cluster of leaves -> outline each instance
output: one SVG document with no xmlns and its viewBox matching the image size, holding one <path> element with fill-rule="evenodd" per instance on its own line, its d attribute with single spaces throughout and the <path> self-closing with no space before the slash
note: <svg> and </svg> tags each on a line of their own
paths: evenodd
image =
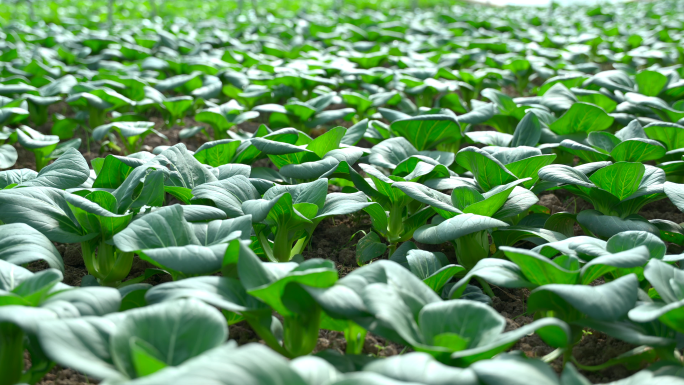
<svg viewBox="0 0 684 385">
<path fill-rule="evenodd" d="M 252 14 L 193 23 L 181 19 L 115 23 L 107 32 L 87 28 L 92 21 L 64 20 L 54 24 L 6 25 L 0 31 L 0 170 L 0 215 L 0 384 L 36 383 L 57 364 L 111 384 L 191 383 L 199 378 L 214 384 L 474 384 L 530 383 L 571 385 L 589 383 L 576 368 L 591 371 L 615 365 L 644 369 L 620 384 L 683 384 L 684 278 L 681 268 L 684 229 L 678 222 L 642 217 L 644 206 L 663 199 L 684 212 L 684 59 L 681 5 L 663 1 L 602 8 L 552 9 L 553 21 L 515 9 L 504 11 L 472 6 L 409 12 L 338 12 L 262 18 Z M 356 248 L 358 268 L 340 278 L 333 261 L 309 257 L 317 228 L 325 219 L 353 216 L 365 231 Z M 590 329 L 637 347 L 596 367 L 584 366 L 572 356 L 573 349 Z M 506 318 L 494 310 L 492 287 L 531 290 L 525 306 L 535 321 L 508 331 Z M 77 288 L 61 283 L 65 267 L 55 244 L 79 244 L 88 274 Z M 412 353 L 384 360 L 363 354 L 368 332 L 412 349 Z M 540 196 L 561 190 L 585 201 L 592 209 L 553 212 L 539 204 Z M 555 351 L 544 357 L 529 358 L 506 351 L 533 332 Z M 228 326 L 244 321 L 266 345 L 238 346 L 228 339 Z M 347 353 L 316 350 L 321 329 L 342 333 Z M 22 148 L 35 154 L 35 168 L 14 168 Z M 135 258 L 155 266 L 132 275 Z M 561 377 L 546 364 L 562 356 Z M 25 268 L 38 260 L 50 267 L 34 273 Z M 147 284 L 154 275 L 166 275 L 165 284 Z M 449 253 L 420 250 L 425 244 Z"/>
</svg>

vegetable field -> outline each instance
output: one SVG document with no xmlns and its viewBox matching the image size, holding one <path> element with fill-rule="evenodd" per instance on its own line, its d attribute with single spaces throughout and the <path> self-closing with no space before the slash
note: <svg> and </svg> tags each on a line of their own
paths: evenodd
<svg viewBox="0 0 684 385">
<path fill-rule="evenodd" d="M 381 2 L 296 3 L 142 2 L 5 2 L 0 8 L 0 385 L 28 384 L 373 385 L 580 385 L 603 383 L 622 385 L 684 385 L 684 44 L 684 1 L 657 1 L 609 5 L 538 8 L 493 8 L 468 4 Z"/>
</svg>

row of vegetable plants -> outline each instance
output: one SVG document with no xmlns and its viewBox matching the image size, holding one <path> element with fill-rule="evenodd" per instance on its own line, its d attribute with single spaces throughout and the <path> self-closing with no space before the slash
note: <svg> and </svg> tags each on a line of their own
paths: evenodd
<svg viewBox="0 0 684 385">
<path fill-rule="evenodd" d="M 302 14 L 295 18 L 230 19 L 193 23 L 185 21 L 123 21 L 108 31 L 89 30 L 80 24 L 8 25 L 0 31 L 0 126 L 0 228 L 0 384 L 37 383 L 58 364 L 108 384 L 206 383 L 211 384 L 587 384 L 586 373 L 615 365 L 641 370 L 615 384 L 681 384 L 684 278 L 680 268 L 684 230 L 679 222 L 644 218 L 644 208 L 661 200 L 684 212 L 684 119 L 681 17 L 665 1 L 612 8 L 587 8 L 550 22 L 513 9 L 507 18 L 490 18 L 495 11 L 479 7 L 409 12 L 343 12 L 329 16 Z M 332 260 L 312 257 L 311 247 L 321 223 L 351 217 L 368 224 L 356 247 L 357 268 L 342 277 Z M 581 365 L 572 351 L 592 329 L 635 347 L 599 366 Z M 535 320 L 514 330 L 492 306 L 496 291 L 527 289 L 526 310 Z M 78 287 L 62 283 L 66 266 L 56 245 L 79 244 L 87 274 Z M 406 352 L 391 358 L 374 357 L 363 350 L 368 332 L 406 347 Z M 547 194 L 568 194 L 587 203 L 585 210 L 553 212 L 538 203 Z M 540 358 L 509 350 L 533 332 L 555 351 Z M 247 324 L 264 344 L 239 345 L 229 339 L 229 325 Z M 322 329 L 344 334 L 346 352 L 316 349 Z M 140 275 L 131 274 L 136 259 L 150 264 Z M 154 276 L 168 276 L 167 282 L 151 285 Z"/>
</svg>

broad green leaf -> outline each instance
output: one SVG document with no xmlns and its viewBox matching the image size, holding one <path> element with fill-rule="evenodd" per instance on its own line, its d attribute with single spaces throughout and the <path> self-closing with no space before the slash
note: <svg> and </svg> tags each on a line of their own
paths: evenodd
<svg viewBox="0 0 684 385">
<path fill-rule="evenodd" d="M 542 385 L 558 385 L 558 376 L 551 367 L 538 360 L 510 354 L 512 355 L 502 355 L 493 360 L 485 360 L 474 363 L 471 367 L 481 384 L 488 385 L 494 385 L 504 383 L 510 383 L 510 385 L 523 385 L 532 383 Z"/>
<path fill-rule="evenodd" d="M 176 302 L 168 302 L 134 310 L 127 312 L 110 337 L 111 350 L 112 358 L 119 368 L 131 378 L 138 377 L 134 361 L 135 353 L 130 344 L 142 341 L 157 353 L 157 358 L 162 360 L 167 366 L 178 366 L 189 359 L 224 343 L 228 335 L 227 326 L 223 317 L 219 312 L 207 305 L 195 300 L 181 300 Z"/>
<path fill-rule="evenodd" d="M 679 125 L 679 124 L 663 122 L 656 122 L 646 125 L 643 129 L 649 139 L 657 140 L 666 146 L 668 151 L 670 151 L 684 147 L 684 126 Z"/>
<path fill-rule="evenodd" d="M 407 139 L 418 151 L 429 150 L 433 149 L 439 144 L 452 142 L 460 140 L 461 136 L 461 129 L 459 123 L 448 115 L 422 115 L 420 116 L 394 121 L 391 125 L 391 129 L 397 136 L 401 136 Z"/>
<path fill-rule="evenodd" d="M 600 169 L 593 173 L 589 179 L 599 188 L 609 192 L 621 201 L 635 193 L 639 187 L 646 168 L 640 163 L 619 162 Z"/>
<path fill-rule="evenodd" d="M 242 203 L 251 200 L 259 199 L 260 195 L 254 186 L 250 183 L 249 179 L 240 175 L 217 181 L 200 185 L 192 190 L 193 199 L 211 200 L 216 207 L 224 211 L 229 217 L 233 217 L 243 215 Z"/>
<path fill-rule="evenodd" d="M 586 162 L 594 162 L 607 161 L 611 160 L 611 156 L 596 149 L 574 141 L 569 139 L 564 139 L 560 144 L 560 148 L 565 151 L 569 152 L 569 153 L 578 157 Z"/>
<path fill-rule="evenodd" d="M 606 245 L 606 250 L 612 253 L 616 253 L 632 249 L 642 245 L 647 247 L 652 258 L 661 260 L 665 256 L 666 250 L 666 245 L 659 237 L 651 233 L 643 231 L 625 231 L 615 235 L 609 239 Z"/>
<path fill-rule="evenodd" d="M 583 315 L 593 319 L 605 321 L 615 321 L 626 315 L 635 305 L 637 298 L 638 281 L 636 275 L 631 274 L 599 286 L 549 284 L 538 288 L 532 291 L 528 300 L 528 311 L 533 312 L 544 310 L 552 310 L 559 318 L 573 321 Z"/>
<path fill-rule="evenodd" d="M 648 262 L 650 255 L 647 247 L 642 245 L 629 250 L 601 256 L 593 259 L 583 266 L 581 270 L 582 279 L 581 284 L 591 284 L 597 279 L 609 273 L 617 272 L 616 276 L 623 276 L 632 272 L 641 273 L 643 267 Z"/>
<path fill-rule="evenodd" d="M 194 232 L 191 225 L 183 219 L 183 210 L 181 205 L 174 205 L 173 206 L 162 208 L 141 217 L 135 220 L 124 230 L 118 233 L 114 237 L 114 242 L 119 249 L 123 251 L 129 252 L 147 249 L 180 246 L 191 244 L 200 245 L 199 241 Z"/>
<path fill-rule="evenodd" d="M 547 242 L 555 242 L 565 240 L 566 236 L 558 232 L 542 228 L 535 228 L 520 226 L 509 226 L 511 227 L 502 228 L 493 233 L 492 237 L 497 247 L 506 246 L 514 246 L 517 242 L 528 239 L 534 239 L 538 242 L 544 241 Z"/>
<path fill-rule="evenodd" d="M 60 189 L 64 189 L 77 187 L 87 181 L 90 174 L 90 170 L 85 159 L 78 150 L 72 148 L 68 150 L 54 162 L 41 170 L 35 178 L 21 183 L 18 187 L 50 187 Z"/>
<path fill-rule="evenodd" d="M 371 231 L 358 241 L 356 248 L 356 260 L 359 265 L 366 264 L 372 261 L 373 259 L 381 257 L 387 249 L 387 245 L 381 242 L 380 237 L 375 232 Z"/>
<path fill-rule="evenodd" d="M 640 72 L 635 76 L 635 80 L 638 88 L 639 93 L 648 96 L 658 96 L 663 89 L 668 83 L 668 78 L 664 75 L 658 72 L 654 71 L 645 70 Z"/>
<path fill-rule="evenodd" d="M 110 193 L 103 191 L 94 191 L 84 197 L 72 194 L 66 196 L 66 200 L 73 214 L 82 228 L 88 233 L 95 233 L 100 235 L 103 240 L 111 240 L 113 236 L 127 227 L 132 219 L 132 214 L 124 214 L 120 215 L 116 214 L 118 205 L 115 197 Z"/>
<path fill-rule="evenodd" d="M 201 163 L 210 165 L 214 167 L 218 167 L 232 162 L 236 155 L 238 148 L 241 144 L 240 140 L 227 139 L 205 143 L 197 149 L 193 156 Z"/>
<path fill-rule="evenodd" d="M 93 183 L 93 188 L 111 188 L 115 189 L 121 186 L 128 176 L 135 168 L 144 164 L 144 161 L 128 157 L 124 157 L 113 155 L 108 155 L 104 160 L 100 170 L 97 175 L 97 177 Z"/>
<path fill-rule="evenodd" d="M 680 211 L 684 211 L 684 185 L 670 182 L 664 182 L 664 191 L 667 196 L 670 200 Z"/>
<path fill-rule="evenodd" d="M 511 147 L 526 146 L 535 146 L 538 144 L 541 134 L 541 124 L 538 117 L 533 112 L 528 112 L 520 122 L 516 128 L 509 146 Z"/>
<path fill-rule="evenodd" d="M 486 191 L 488 191 L 497 186 L 504 185 L 518 179 L 515 175 L 506 169 L 504 165 L 486 152 L 474 147 L 468 147 L 459 151 L 456 157 L 456 162 L 461 166 L 472 172 L 479 185 Z"/>
<path fill-rule="evenodd" d="M 577 169 L 566 165 L 557 165 L 544 166 L 538 173 L 541 180 L 560 184 L 577 185 L 589 188 L 596 187 L 592 181 L 584 173 Z"/>
<path fill-rule="evenodd" d="M 541 286 L 551 284 L 579 284 L 580 270 L 568 270 L 558 265 L 548 258 L 532 251 L 508 247 L 499 248 L 505 253 L 506 257 L 516 264 L 521 270 L 524 276 L 533 284 L 537 286 Z"/>
<path fill-rule="evenodd" d="M 657 160 L 665 156 L 666 152 L 666 148 L 661 144 L 654 140 L 636 138 L 623 141 L 619 144 L 611 151 L 611 155 L 616 161 L 620 162 L 624 161 L 629 162 L 643 162 Z"/>
<path fill-rule="evenodd" d="M 340 147 L 340 143 L 346 132 L 346 129 L 342 127 L 336 127 L 329 130 L 324 134 L 318 137 L 306 146 L 307 150 L 311 151 L 317 155 L 322 158 L 329 152 Z"/>
<path fill-rule="evenodd" d="M 3 245 L 0 249 L 0 259 L 17 265 L 21 265 L 38 260 L 43 260 L 47 262 L 50 267 L 64 271 L 64 264 L 61 256 L 53 244 L 42 234 L 28 225 L 22 223 L 0 225 L 0 236 L 3 240 Z"/>
<path fill-rule="evenodd" d="M 556 121 L 548 127 L 556 134 L 563 135 L 578 133 L 587 133 L 604 130 L 612 125 L 614 118 L 610 116 L 601 108 L 587 103 L 580 102 L 572 104 L 572 107 Z"/>
<path fill-rule="evenodd" d="M 446 256 L 441 253 L 433 253 L 421 250 L 410 250 L 406 256 L 407 263 L 412 272 L 421 279 L 436 292 L 440 293 L 445 284 L 456 275 L 465 271 L 463 267 L 447 263 Z"/>
<path fill-rule="evenodd" d="M 0 188 L 4 189 L 11 185 L 18 185 L 24 182 L 35 178 L 38 174 L 37 172 L 30 169 L 11 169 L 13 170 L 0 171 Z"/>
<path fill-rule="evenodd" d="M 8 144 L 0 144 L 0 169 L 6 169 L 11 167 L 17 162 L 18 156 L 16 149 L 12 146 Z"/>
<path fill-rule="evenodd" d="M 654 225 L 644 220 L 635 218 L 634 219 L 605 215 L 595 210 L 584 210 L 577 215 L 577 220 L 581 225 L 585 227 L 595 235 L 603 239 L 607 239 L 623 231 L 646 231 L 656 235 L 660 234 L 658 228 Z"/>
<path fill-rule="evenodd" d="M 66 192 L 50 187 L 27 187 L 0 191 L 0 221 L 7 223 L 24 223 L 39 231 L 53 242 L 69 243 L 82 242 L 92 238 L 98 234 L 88 234 L 79 226 L 66 201 Z"/>
<path fill-rule="evenodd" d="M 455 240 L 462 236 L 489 229 L 508 226 L 508 224 L 499 220 L 472 214 L 462 214 L 446 220 L 437 225 L 426 225 L 416 230 L 413 237 L 419 242 L 429 244 L 440 244 L 446 242 Z"/>
<path fill-rule="evenodd" d="M 211 276 L 203 276 L 184 279 L 179 281 L 165 283 L 155 286 L 148 291 L 144 298 L 151 304 L 154 304 L 162 302 L 171 301 L 182 298 L 194 298 L 221 309 L 233 312 L 242 312 L 270 310 L 267 305 L 253 297 L 247 295 L 246 290 L 238 280 L 230 278 Z"/>
</svg>

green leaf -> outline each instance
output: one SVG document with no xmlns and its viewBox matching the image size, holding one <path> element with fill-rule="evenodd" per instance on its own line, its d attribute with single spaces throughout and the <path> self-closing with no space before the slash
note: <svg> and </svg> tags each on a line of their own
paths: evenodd
<svg viewBox="0 0 684 385">
<path fill-rule="evenodd" d="M 632 139 L 626 140 L 617 145 L 611 152 L 611 156 L 618 162 L 624 161 L 629 162 L 643 162 L 661 159 L 666 155 L 666 147 L 656 141 L 647 139 L 636 138 Z"/>
<path fill-rule="evenodd" d="M 201 301 L 224 310 L 238 313 L 262 311 L 266 310 L 270 313 L 270 309 L 266 304 L 247 294 L 246 290 L 238 280 L 230 278 L 211 276 L 200 276 L 173 282 L 168 282 L 155 286 L 148 291 L 144 298 L 151 304 L 154 304 L 184 298 L 194 298 Z"/>
<path fill-rule="evenodd" d="M 538 171 L 542 168 L 552 163 L 556 158 L 556 154 L 552 154 L 548 155 L 540 155 L 528 157 L 505 165 L 506 168 L 519 179 L 531 178 L 531 180 L 524 182 L 523 186 L 526 188 L 532 187 L 538 179 Z"/>
<path fill-rule="evenodd" d="M 474 214 L 462 214 L 446 220 L 437 225 L 425 225 L 416 230 L 413 237 L 419 242 L 429 244 L 440 244 L 446 242 L 455 240 L 462 236 L 489 229 L 508 226 L 508 224 L 499 220 Z"/>
<path fill-rule="evenodd" d="M 144 161 L 128 157 L 124 157 L 113 155 L 108 155 L 104 160 L 103 164 L 97 174 L 97 177 L 93 183 L 93 188 L 110 188 L 115 189 L 121 186 L 128 176 L 135 168 L 144 164 Z"/>
<path fill-rule="evenodd" d="M 640 163 L 619 162 L 600 169 L 593 173 L 589 179 L 599 188 L 609 192 L 620 200 L 623 200 L 637 191 L 644 175 L 645 169 L 644 165 Z"/>
<path fill-rule="evenodd" d="M 82 242 L 92 238 L 98 234 L 88 234 L 79 226 L 66 201 L 66 195 L 64 191 L 48 187 L 28 187 L 16 189 L 4 190 L 0 191 L 0 221 L 7 223 L 24 223 L 39 231 L 53 242 L 69 243 Z"/>
<path fill-rule="evenodd" d="M 23 223 L 15 223 L 0 226 L 0 236 L 3 240 L 3 246 L 0 250 L 0 259 L 17 265 L 21 265 L 38 260 L 43 260 L 47 262 L 50 267 L 64 272 L 64 265 L 61 256 L 53 244 L 42 234 L 33 228 Z"/>
<path fill-rule="evenodd" d="M 599 131 L 589 133 L 587 140 L 591 145 L 599 149 L 607 152 L 611 152 L 621 141 L 618 137 L 608 132 Z"/>
<path fill-rule="evenodd" d="M 121 186 L 112 192 L 118 203 L 118 212 L 124 212 L 127 210 L 136 211 L 145 206 L 153 206 L 158 207 L 163 205 L 165 196 L 164 191 L 164 184 L 169 175 L 168 170 L 164 167 L 158 167 L 158 169 L 143 167 L 138 167 L 132 171 L 128 178 L 125 179 Z"/>
<path fill-rule="evenodd" d="M 608 113 L 613 113 L 615 110 L 618 104 L 617 102 L 605 94 L 599 91 L 588 90 L 584 89 L 574 88 L 572 91 L 580 102 L 585 102 L 600 107 Z"/>
<path fill-rule="evenodd" d="M 520 226 L 512 226 L 499 229 L 496 232 L 492 233 L 492 237 L 497 247 L 506 246 L 514 246 L 517 242 L 528 239 L 535 239 L 535 241 L 555 242 L 565 240 L 567 237 L 561 233 L 543 228 L 535 228 Z"/>
<path fill-rule="evenodd" d="M 296 314 L 285 303 L 284 292 L 289 283 L 298 283 L 302 285 L 318 288 L 324 288 L 332 286 L 337 280 L 337 272 L 334 268 L 334 264 L 330 261 L 315 259 L 308 260 L 299 265 L 291 262 L 287 266 L 280 263 L 261 263 L 253 253 L 250 257 L 242 258 L 238 262 L 238 274 L 248 293 L 266 303 L 279 313 L 285 316 Z"/>
<path fill-rule="evenodd" d="M 419 202 L 429 205 L 436 211 L 445 218 L 449 218 L 462 213 L 460 209 L 452 205 L 452 202 L 458 205 L 463 201 L 463 205 L 469 204 L 477 198 L 472 198 L 472 194 L 480 195 L 479 199 L 484 199 L 479 193 L 466 187 L 454 189 L 451 199 L 447 195 L 418 183 L 412 182 L 396 182 L 391 186 L 400 190 L 409 197 L 414 199 Z"/>
<path fill-rule="evenodd" d="M 80 318 L 49 321 L 39 326 L 39 339 L 47 355 L 54 361 L 94 377 L 121 380 L 137 378 L 139 374 L 136 369 L 135 356 L 140 352 L 139 348 L 143 346 L 147 353 L 153 350 L 155 359 L 169 366 L 178 366 L 184 362 L 222 344 L 227 337 L 228 332 L 224 317 L 212 307 L 195 300 L 177 300 L 128 311 L 104 318 Z"/>
<path fill-rule="evenodd" d="M 364 372 L 368 372 L 377 373 L 384 376 L 401 382 L 418 383 L 427 383 L 429 378 L 438 378 L 444 380 L 435 380 L 446 382 L 453 381 L 458 384 L 467 385 L 478 385 L 478 380 L 474 372 L 468 368 L 456 368 L 442 364 L 429 354 L 420 352 L 412 352 L 401 355 L 392 356 L 385 359 L 375 360 L 367 364 L 363 368 Z M 409 368 L 411 370 L 403 370 Z"/>
<path fill-rule="evenodd" d="M 607 161 L 611 160 L 611 156 L 591 147 L 574 141 L 569 139 L 564 139 L 560 144 L 560 148 L 565 151 L 569 152 L 569 153 L 578 157 L 586 162 L 594 162 Z"/>
<path fill-rule="evenodd" d="M 192 189 L 196 186 L 206 183 L 214 182 L 218 179 L 191 154 L 183 143 L 179 143 L 163 151 L 149 163 L 157 162 L 161 165 L 169 169 L 173 172 L 171 180 L 174 185 L 186 187 Z"/>
<path fill-rule="evenodd" d="M 648 250 L 645 246 L 638 246 L 636 248 L 612 254 L 604 255 L 593 259 L 582 267 L 582 277 L 581 284 L 591 284 L 597 279 L 609 273 L 613 273 L 617 276 L 623 276 L 632 272 L 641 273 L 642 268 L 648 261 L 650 257 Z"/>
<path fill-rule="evenodd" d="M 344 136 L 346 132 L 346 128 L 342 127 L 336 127 L 329 130 L 315 139 L 306 146 L 307 150 L 311 151 L 317 155 L 322 158 L 330 151 L 339 148 L 341 141 Z"/>
<path fill-rule="evenodd" d="M 122 297 L 121 304 L 119 311 L 124 311 L 136 308 L 140 308 L 148 305 L 144 297 L 151 287 L 151 285 L 142 283 L 137 283 L 124 286 L 119 288 L 119 291 Z M 146 269 L 142 277 L 146 279 L 158 274 L 162 273 L 162 271 L 155 269 Z"/>
<path fill-rule="evenodd" d="M 391 125 L 391 129 L 397 136 L 401 136 L 407 139 L 418 151 L 429 150 L 435 148 L 438 144 L 458 141 L 462 137 L 459 123 L 448 115 L 421 115 L 415 117 L 393 121 Z"/>
<path fill-rule="evenodd" d="M 6 169 L 11 167 L 17 162 L 18 156 L 16 149 L 12 145 L 6 144 L 0 144 L 0 169 Z"/>
<path fill-rule="evenodd" d="M 511 354 L 512 355 L 502 355 L 493 360 L 485 360 L 474 363 L 471 367 L 481 384 L 486 385 L 493 385 L 505 383 L 512 385 L 522 385 L 534 383 L 540 385 L 558 385 L 558 376 L 550 366 L 538 360 Z M 563 385 L 575 385 L 571 384 L 563 383 Z"/>
<path fill-rule="evenodd" d="M 16 132 L 18 141 L 21 146 L 27 149 L 35 154 L 37 171 L 46 165 L 48 156 L 56 149 L 59 142 L 59 137 L 52 135 L 44 135 L 41 133 L 26 126 L 21 126 Z"/>
<path fill-rule="evenodd" d="M 679 124 L 663 122 L 655 122 L 647 125 L 643 128 L 644 131 L 649 138 L 660 142 L 666 146 L 668 151 L 675 150 L 684 147 L 684 126 L 679 125 Z"/>
<path fill-rule="evenodd" d="M 238 148 L 241 144 L 240 140 L 226 139 L 206 143 L 205 143 L 196 150 L 194 157 L 201 163 L 210 165 L 214 167 L 218 167 L 232 162 L 236 155 Z"/>
<path fill-rule="evenodd" d="M 471 141 L 491 146 L 497 146 L 506 147 L 510 145 L 513 135 L 505 133 L 494 131 L 474 131 L 472 132 L 466 132 L 464 135 Z"/>
<path fill-rule="evenodd" d="M 66 200 L 74 216 L 86 233 L 95 233 L 100 235 L 103 240 L 110 240 L 113 236 L 127 227 L 132 219 L 133 214 L 128 214 L 120 215 L 116 214 L 117 206 L 116 198 L 110 193 L 103 191 L 94 191 L 84 197 L 76 195 L 66 195 Z"/>
<path fill-rule="evenodd" d="M 241 175 L 223 179 L 223 180 L 203 184 L 193 189 L 192 192 L 195 200 L 210 200 L 220 209 L 224 211 L 229 217 L 234 217 L 244 215 L 242 206 L 245 201 L 256 200 L 261 197 L 255 187 L 250 183 L 249 179 Z"/>
<path fill-rule="evenodd" d="M 309 385 L 297 372 L 290 367 L 288 360 L 268 347 L 258 344 L 251 344 L 238 348 L 232 343 L 228 343 L 207 352 L 191 360 L 176 368 L 167 368 L 144 378 L 137 379 L 136 382 L 145 385 L 179 382 L 192 382 L 197 380 L 197 373 L 203 373 L 203 382 L 210 384 L 223 384 L 228 377 L 232 381 L 236 381 L 246 384 L 276 384 Z"/>
<path fill-rule="evenodd" d="M 131 348 L 131 343 L 141 339 L 146 345 L 157 353 L 157 359 L 163 360 L 163 363 L 169 366 L 177 366 L 191 358 L 220 345 L 225 341 L 228 335 L 227 326 L 223 317 L 219 312 L 207 305 L 195 300 L 182 300 L 174 302 L 169 302 L 129 311 L 110 336 L 112 358 L 119 368 L 131 378 L 139 376 L 135 368 L 135 360 L 136 350 Z"/>
<path fill-rule="evenodd" d="M 616 234 L 609 239 L 605 249 L 611 253 L 616 253 L 628 250 L 630 250 L 642 245 L 647 247 L 651 258 L 662 260 L 666 252 L 666 245 L 659 237 L 651 233 L 644 231 L 627 231 Z"/>
<path fill-rule="evenodd" d="M 358 264 L 361 265 L 369 263 L 373 259 L 381 257 L 387 249 L 387 245 L 381 242 L 380 237 L 375 232 L 371 231 L 358 241 L 356 248 L 356 259 Z"/>
<path fill-rule="evenodd" d="M 508 171 L 504 165 L 487 152 L 474 147 L 466 147 L 458 152 L 456 158 L 456 162 L 461 166 L 472 172 L 479 185 L 486 191 L 490 190 L 494 187 L 510 183 L 518 179 L 512 172 Z"/>
<path fill-rule="evenodd" d="M 513 288 L 534 287 L 523 274 L 519 266 L 510 261 L 496 258 L 487 258 L 479 261 L 463 278 L 453 285 L 449 293 L 448 298 L 455 299 L 461 298 L 472 278 L 478 277 L 491 284 L 502 287 Z"/>
<path fill-rule="evenodd" d="M 601 108 L 591 104 L 580 102 L 572 104 L 572 107 L 556 121 L 548 127 L 555 133 L 561 135 L 565 135 L 577 133 L 587 133 L 604 130 L 612 125 L 614 118 L 610 116 Z"/>
<path fill-rule="evenodd" d="M 194 196 L 191 190 L 187 188 L 178 186 L 165 186 L 164 189 L 165 192 L 170 194 L 183 203 L 187 205 L 191 204 L 191 200 Z"/>
<path fill-rule="evenodd" d="M 500 113 L 505 115 L 509 115 L 517 109 L 517 105 L 512 98 L 506 95 L 499 91 L 489 88 L 482 90 L 481 95 L 486 98 L 492 101 L 498 108 Z"/>
<path fill-rule="evenodd" d="M 520 122 L 516 128 L 509 146 L 511 147 L 526 146 L 534 147 L 538 144 L 541 134 L 541 124 L 537 116 L 533 112 L 528 112 Z"/>
<path fill-rule="evenodd" d="M 39 174 L 33 170 L 27 169 L 13 169 L 13 170 L 0 171 L 0 188 L 4 189 L 11 185 L 18 185 L 24 182 L 35 178 Z"/>
<path fill-rule="evenodd" d="M 680 211 L 684 211 L 684 185 L 670 182 L 664 182 L 664 191 L 667 196 L 670 200 Z"/>
<path fill-rule="evenodd" d="M 142 377 L 152 374 L 168 366 L 161 359 L 156 357 L 159 353 L 155 351 L 156 349 L 148 344 L 143 340 L 133 338 L 130 344 L 131 354 L 131 358 L 133 362 L 136 374 Z"/>
<path fill-rule="evenodd" d="M 581 171 L 575 168 L 565 165 L 559 165 L 555 164 L 543 167 L 538 173 L 540 178 L 545 181 L 561 184 L 577 185 L 589 188 L 596 187 L 592 181 Z"/>
<path fill-rule="evenodd" d="M 544 310 L 552 310 L 559 318 L 574 322 L 577 313 L 593 319 L 604 321 L 615 321 L 626 315 L 634 306 L 637 299 L 638 281 L 636 275 L 631 274 L 599 286 L 571 285 L 551 284 L 540 287 L 532 291 L 528 299 L 528 311 L 533 312 Z"/>
<path fill-rule="evenodd" d="M 516 264 L 520 269 L 529 282 L 537 286 L 541 286 L 551 284 L 579 284 L 580 270 L 568 270 L 558 265 L 546 257 L 533 251 L 508 247 L 504 247 L 499 248 L 505 253 L 506 257 Z"/>
<path fill-rule="evenodd" d="M 657 227 L 647 221 L 640 219 L 621 218 L 616 216 L 612 216 L 604 215 L 595 210 L 584 210 L 577 215 L 577 221 L 598 237 L 605 239 L 609 238 L 621 232 L 633 230 L 636 231 L 646 231 L 653 234 L 658 235 L 659 231 Z"/>
<path fill-rule="evenodd" d="M 371 149 L 371 153 L 369 157 L 369 162 L 374 165 L 390 169 L 394 169 L 402 162 L 412 156 L 420 154 L 411 143 L 405 137 L 397 137 L 388 139 L 376 145 Z"/>
<path fill-rule="evenodd" d="M 90 317 L 92 318 L 78 318 L 55 320 L 49 320 L 40 324 L 38 331 L 38 338 L 45 353 L 50 359 L 67 367 L 74 368 L 80 372 L 96 378 L 124 378 L 115 366 L 110 349 L 109 339 L 116 329 L 116 319 Z"/>
<path fill-rule="evenodd" d="M 639 93 L 648 96 L 658 96 L 663 89 L 668 84 L 668 78 L 664 75 L 658 72 L 654 71 L 647 70 L 643 70 L 638 73 L 635 78 Z"/>
<path fill-rule="evenodd" d="M 160 248 L 178 246 L 182 246 L 192 244 L 199 245 L 200 243 L 193 230 L 191 225 L 184 220 L 182 206 L 178 205 L 162 208 L 141 217 L 135 220 L 124 230 L 118 233 L 114 237 L 114 242 L 120 250 L 127 252 L 156 248 Z"/>
<path fill-rule="evenodd" d="M 406 260 L 409 267 L 412 272 L 421 279 L 436 292 L 440 293 L 445 284 L 456 275 L 465 271 L 463 267 L 447 263 L 446 256 L 441 253 L 433 253 L 421 250 L 410 250 L 406 256 Z"/>
<path fill-rule="evenodd" d="M 77 149 L 70 148 L 61 156 L 56 161 L 42 169 L 35 178 L 21 183 L 18 187 L 50 187 L 60 189 L 64 189 L 77 187 L 87 181 L 90 174 L 90 169 L 85 159 Z"/>
</svg>

